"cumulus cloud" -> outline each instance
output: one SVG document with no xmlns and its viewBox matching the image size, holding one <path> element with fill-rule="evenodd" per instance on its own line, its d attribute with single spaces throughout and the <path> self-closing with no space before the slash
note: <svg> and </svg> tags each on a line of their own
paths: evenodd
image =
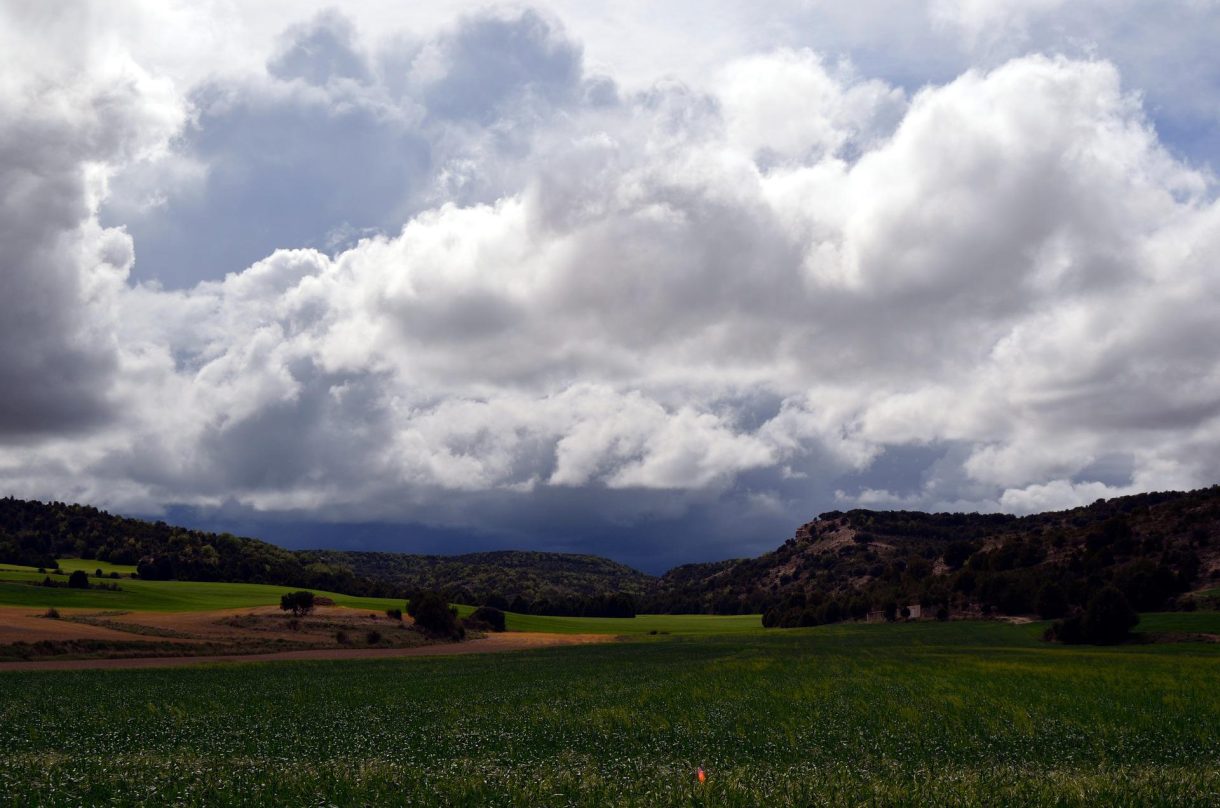
<svg viewBox="0 0 1220 808">
<path fill-rule="evenodd" d="M 150 75 L 125 55 L 85 50 L 50 64 L 38 48 L 57 44 L 52 37 L 26 36 L 40 16 L 56 14 L 31 8 L 6 11 L 0 36 L 4 80 L 0 80 L 0 242 L 3 246 L 3 274 L 0 285 L 0 430 L 11 438 L 80 426 L 107 417 L 112 379 L 118 368 L 118 351 L 113 332 L 115 309 L 133 259 L 131 239 L 121 229 L 100 227 L 96 213 L 113 170 L 160 150 L 183 120 L 184 110 L 171 85 Z"/>
<path fill-rule="evenodd" d="M 355 25 L 332 12 L 288 28 L 261 74 L 180 87 L 110 53 L 97 85 L 24 70 L 0 91 L 0 169 L 7 179 L 0 224 L 8 254 L 0 374 L 17 392 L 0 405 L 0 479 L 13 494 L 68 496 L 145 511 L 176 503 L 335 518 L 420 521 L 480 529 L 551 530 L 571 546 L 573 531 L 683 524 L 720 548 L 739 547 L 744 517 L 797 521 L 842 503 L 1035 511 L 1132 490 L 1211 484 L 1220 474 L 1220 366 L 1211 348 L 1220 338 L 1220 216 L 1214 177 L 1168 150 L 1118 68 L 1104 59 L 1022 55 L 910 91 L 806 48 L 767 49 L 726 63 L 704 87 L 666 79 L 629 91 L 585 68 L 582 46 L 545 13 L 478 13 L 408 41 L 394 59 L 366 48 Z M 177 159 L 205 167 L 187 196 L 138 213 L 123 196 Z M 241 243 L 238 253 L 208 252 L 214 268 L 137 284 L 147 234 L 155 264 L 209 241 Z M 902 486 L 870 477 L 881 458 L 922 458 Z M 955 4 L 952 20 L 988 19 L 1004 4 Z M 598 523 L 575 528 L 574 511 Z"/>
</svg>

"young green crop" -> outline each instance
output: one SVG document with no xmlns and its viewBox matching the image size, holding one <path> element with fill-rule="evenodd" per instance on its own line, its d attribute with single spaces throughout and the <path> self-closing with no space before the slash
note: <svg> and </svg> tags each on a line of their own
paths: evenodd
<svg viewBox="0 0 1220 808">
<path fill-rule="evenodd" d="M 13 805 L 144 804 L 221 805 L 281 804 L 580 805 L 1215 805 L 1220 797 L 1220 645 L 1152 644 L 1102 648 L 1047 646 L 1037 639 L 1038 627 L 982 623 L 923 623 L 677 637 L 499 655 L 350 662 L 250 664 L 191 669 L 0 674 L 0 790 Z M 703 785 L 693 775 L 700 765 L 708 775 Z"/>
</svg>

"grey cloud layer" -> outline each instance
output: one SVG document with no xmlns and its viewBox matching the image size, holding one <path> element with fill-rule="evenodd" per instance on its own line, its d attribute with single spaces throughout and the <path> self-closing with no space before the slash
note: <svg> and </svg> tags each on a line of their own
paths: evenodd
<svg viewBox="0 0 1220 808">
<path fill-rule="evenodd" d="M 580 48 L 543 15 L 476 15 L 391 54 L 367 54 L 344 18 L 324 15 L 287 31 L 263 76 L 184 89 L 101 52 L 85 72 L 6 81 L 0 92 L 0 233 L 6 248 L 0 377 L 13 392 L 0 406 L 0 480 L 11 493 L 84 499 L 143 511 L 174 502 L 351 519 L 417 520 L 477 529 L 538 527 L 537 503 L 547 501 L 566 532 L 574 509 L 603 525 L 659 524 L 695 510 L 740 531 L 748 518 L 799 519 L 839 494 L 840 502 L 1029 510 L 1073 504 L 1123 490 L 1204 485 L 1220 479 L 1220 276 L 1220 213 L 1213 176 L 1174 158 L 1110 62 L 1023 55 L 911 93 L 803 49 L 770 50 L 725 64 L 704 90 L 669 81 L 632 93 L 584 70 Z M 208 241 L 249 251 L 263 229 L 300 242 L 178 290 L 127 278 L 143 239 L 116 226 L 124 211 L 154 230 L 158 261 Z M 921 447 L 940 459 L 914 470 L 901 490 L 868 484 L 876 459 Z M 136 209 L 163 172 L 175 192 L 202 200 Z"/>
</svg>

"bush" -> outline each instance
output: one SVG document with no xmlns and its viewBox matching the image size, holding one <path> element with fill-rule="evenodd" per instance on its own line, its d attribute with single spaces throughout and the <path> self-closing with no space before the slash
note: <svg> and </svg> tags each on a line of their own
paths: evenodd
<svg viewBox="0 0 1220 808">
<path fill-rule="evenodd" d="M 1081 616 L 1075 616 L 1055 623 L 1043 634 L 1043 639 L 1049 641 L 1056 641 L 1066 644 L 1080 644 L 1085 642 L 1082 620 Z"/>
<path fill-rule="evenodd" d="M 416 626 L 431 636 L 455 639 L 460 639 L 465 633 L 457 618 L 456 609 L 450 607 L 443 595 L 435 591 L 423 591 L 415 594 L 407 604 L 407 613 L 414 619 Z"/>
<path fill-rule="evenodd" d="M 70 575 L 68 581 L 68 587 L 77 589 L 89 589 L 88 574 L 82 570 L 77 570 Z"/>
<path fill-rule="evenodd" d="M 380 632 L 376 630 L 370 630 L 366 636 L 367 643 L 370 645 L 378 645 L 382 640 L 382 636 Z"/>
<path fill-rule="evenodd" d="M 396 608 L 387 609 L 385 613 L 387 617 L 400 621 L 402 620 L 403 613 L 402 609 Z"/>
<path fill-rule="evenodd" d="M 61 616 L 57 609 L 52 607 L 46 610 L 43 617 L 54 619 L 59 619 Z"/>
<path fill-rule="evenodd" d="M 351 641 L 349 636 L 346 631 L 340 630 L 336 632 L 335 638 L 337 642 L 342 645 L 350 645 Z"/>
<path fill-rule="evenodd" d="M 1133 627 L 1138 624 L 1139 618 L 1122 593 L 1114 587 L 1106 587 L 1097 593 L 1090 601 L 1083 618 L 1082 625 L 1086 641 L 1095 644 L 1116 644 L 1125 639 Z"/>
<path fill-rule="evenodd" d="M 470 621 L 479 623 L 486 626 L 489 631 L 502 632 L 506 630 L 506 617 L 504 612 L 500 609 L 485 605 L 477 609 L 470 617 Z"/>
<path fill-rule="evenodd" d="M 1060 585 L 1054 582 L 1049 582 L 1040 589 L 1037 599 L 1037 611 L 1042 619 L 1055 619 L 1063 617 L 1067 612 L 1069 604 L 1066 593 Z"/>
<path fill-rule="evenodd" d="M 291 611 L 295 617 L 299 617 L 309 614 L 314 609 L 315 601 L 315 597 L 313 593 L 308 591 L 296 591 L 298 592 L 286 593 L 281 597 L 280 608 L 284 611 Z"/>
</svg>

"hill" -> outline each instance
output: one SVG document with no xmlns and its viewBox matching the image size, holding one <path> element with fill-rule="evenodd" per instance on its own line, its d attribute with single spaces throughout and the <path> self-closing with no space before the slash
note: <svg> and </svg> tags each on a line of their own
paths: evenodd
<svg viewBox="0 0 1220 808">
<path fill-rule="evenodd" d="M 512 610 L 520 613 L 579 614 L 587 602 L 622 594 L 636 600 L 656 590 L 657 579 L 620 563 L 599 556 L 527 551 L 494 551 L 449 556 L 370 552 L 306 551 L 300 554 L 306 560 L 349 569 L 359 576 L 385 582 L 403 590 L 434 589 L 445 592 L 451 601 L 462 603 L 485 603 L 493 599 L 503 599 Z"/>
<path fill-rule="evenodd" d="M 494 600 L 523 614 L 618 616 L 634 612 L 634 601 L 655 589 L 657 579 L 609 559 L 586 555 L 516 551 L 488 552 L 451 556 L 329 551 L 292 551 L 254 539 L 194 530 L 166 524 L 116 516 L 90 506 L 3 498 L 0 502 L 0 563 L 52 568 L 60 557 L 88 559 L 87 570 L 111 564 L 137 565 L 142 579 L 271 584 L 318 589 L 375 597 L 404 597 L 419 589 L 442 589 L 454 602 L 479 604 Z"/>
<path fill-rule="evenodd" d="M 272 584 L 328 590 L 352 595 L 395 596 L 399 594 L 388 584 L 357 576 L 349 569 L 304 559 L 300 554 L 256 539 L 193 530 L 157 522 L 120 517 L 89 506 L 57 502 L 45 503 L 4 497 L 0 501 L 0 563 L 52 568 L 60 557 L 72 557 L 125 565 L 138 565 L 139 577 L 150 580 L 174 579 L 192 581 Z"/>
<path fill-rule="evenodd" d="M 961 613 L 1027 614 L 1040 612 L 1051 618 L 1086 603 L 1091 594 L 1110 584 L 1119 588 L 1138 610 L 1171 608 L 1180 595 L 1220 578 L 1220 486 L 1189 492 L 1159 492 L 1116 498 L 1069 510 L 1028 516 L 859 510 L 827 512 L 803 526 L 778 549 L 757 558 L 678 567 L 662 576 L 657 593 L 642 606 L 647 611 L 771 612 L 771 620 L 810 624 L 912 605 Z"/>
</svg>

